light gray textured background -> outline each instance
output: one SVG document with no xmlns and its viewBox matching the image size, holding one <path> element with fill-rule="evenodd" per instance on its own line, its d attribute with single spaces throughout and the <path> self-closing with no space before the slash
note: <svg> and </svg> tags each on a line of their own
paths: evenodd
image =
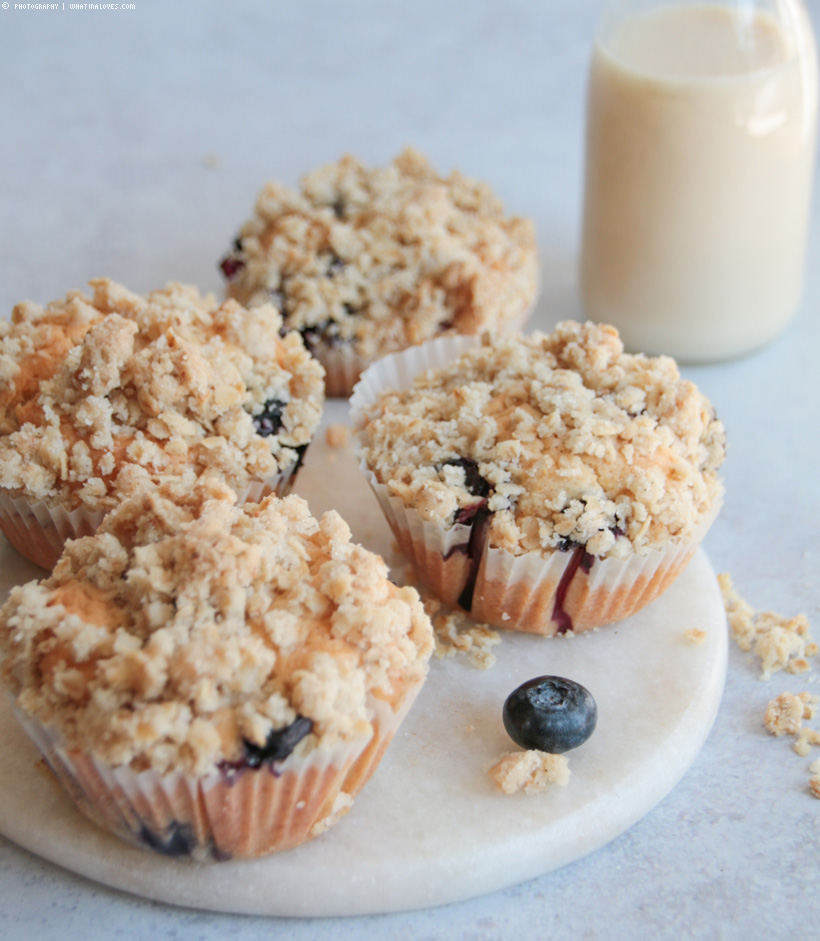
<svg viewBox="0 0 820 941">
<path fill-rule="evenodd" d="M 265 179 L 274 176 L 294 184 L 301 172 L 351 150 L 368 162 L 385 162 L 407 142 L 420 147 L 442 171 L 454 166 L 491 182 L 511 211 L 532 215 L 538 226 L 544 286 L 534 325 L 580 315 L 576 285 L 583 149 L 583 95 L 591 35 L 602 4 L 588 0 L 366 2 L 362 0 L 278 0 L 272 3 L 136 0 L 134 11 L 0 10 L 0 313 L 25 297 L 44 303 L 102 273 L 143 292 L 177 278 L 220 290 L 216 264 Z M 820 691 L 817 673 L 760 682 L 750 661 L 733 647 L 724 702 L 706 748 L 679 786 L 640 823 L 593 856 L 524 885 L 451 907 L 398 915 L 327 921 L 268 920 L 207 914 L 157 905 L 104 889 L 43 862 L 0 838 L 0 937 L 7 939 L 221 938 L 460 939 L 766 938 L 809 937 L 820 931 L 820 804 L 807 792 L 807 763 L 760 727 L 765 702 L 783 689 Z M 814 192 L 807 290 L 802 308 L 786 334 L 761 353 L 735 363 L 686 370 L 714 402 L 728 429 L 727 502 L 705 545 L 716 571 L 728 571 L 755 607 L 808 614 L 820 636 L 820 498 L 818 494 L 820 375 L 820 201 Z M 809 7 L 817 30 L 820 13 L 814 0 Z"/>
</svg>

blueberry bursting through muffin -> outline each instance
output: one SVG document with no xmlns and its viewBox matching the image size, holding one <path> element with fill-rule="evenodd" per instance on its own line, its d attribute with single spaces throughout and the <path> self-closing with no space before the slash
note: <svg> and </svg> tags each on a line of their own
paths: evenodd
<svg viewBox="0 0 820 941">
<path fill-rule="evenodd" d="M 301 327 L 298 330 L 308 351 L 314 354 L 319 346 L 337 347 L 352 342 L 352 338 L 346 338 L 341 335 L 339 329 L 340 320 L 329 317 Z M 231 250 L 220 260 L 219 267 L 227 282 L 233 281 L 247 265 L 247 259 L 243 249 L 241 236 L 234 239 Z M 269 289 L 269 300 L 279 311 L 283 319 L 282 334 L 286 334 L 290 329 L 287 325 L 287 297 L 288 293 L 287 278 L 283 275 L 278 285 Z M 326 278 L 333 278 L 345 268 L 346 262 L 336 254 L 332 253 L 327 256 L 324 274 Z M 355 316 L 362 311 L 344 303 L 341 309 L 343 319 Z M 343 218 L 335 206 L 337 218 Z"/>
<path fill-rule="evenodd" d="M 493 514 L 488 505 L 492 490 L 490 483 L 479 473 L 478 464 L 473 458 L 457 457 L 446 461 L 436 469 L 440 471 L 445 466 L 459 467 L 464 471 L 465 486 L 469 493 L 477 498 L 475 502 L 461 507 L 455 512 L 454 523 L 469 526 L 470 532 L 468 540 L 452 547 L 445 559 L 458 552 L 466 554 L 470 562 L 466 583 L 457 602 L 468 614 L 472 608 L 474 590 L 482 555 L 487 543 L 487 537 Z M 565 600 L 571 583 L 578 571 L 589 574 L 596 558 L 585 550 L 585 546 L 565 538 L 558 546 L 559 551 L 573 553 L 572 557 L 557 586 L 551 619 L 558 625 L 556 633 L 562 634 L 573 630 L 572 618 L 565 609 Z M 624 535 L 624 531 L 616 526 L 611 530 L 615 536 Z"/>
<path fill-rule="evenodd" d="M 262 411 L 252 416 L 253 427 L 261 437 L 269 437 L 278 434 L 284 426 L 283 419 L 283 414 L 288 404 L 280 399 L 273 398 L 264 403 Z M 293 471 L 293 475 L 301 468 L 308 445 L 304 444 L 291 448 L 298 453 Z"/>
<path fill-rule="evenodd" d="M 221 761 L 217 768 L 230 780 L 244 771 L 257 769 L 267 764 L 271 773 L 277 776 L 281 773 L 275 764 L 286 759 L 302 739 L 313 730 L 313 720 L 300 715 L 289 725 L 281 729 L 272 729 L 262 747 L 243 739 L 244 755 L 240 760 L 233 762 Z M 149 848 L 166 856 L 178 858 L 191 857 L 200 844 L 192 824 L 173 821 L 161 833 L 143 825 L 137 833 L 137 838 Z M 220 862 L 231 858 L 230 854 L 223 852 L 212 842 L 209 847 L 209 855 Z"/>
</svg>

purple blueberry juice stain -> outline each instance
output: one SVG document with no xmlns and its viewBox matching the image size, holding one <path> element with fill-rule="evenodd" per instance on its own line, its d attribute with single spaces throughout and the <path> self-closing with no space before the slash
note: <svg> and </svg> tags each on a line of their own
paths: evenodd
<svg viewBox="0 0 820 941">
<path fill-rule="evenodd" d="M 486 542 L 489 527 L 493 514 L 488 508 L 488 498 L 491 488 L 490 483 L 479 473 L 478 464 L 473 458 L 455 458 L 445 461 L 439 468 L 439 472 L 444 466 L 460 467 L 464 472 L 465 487 L 471 495 L 478 497 L 477 501 L 458 508 L 454 517 L 454 523 L 471 527 L 468 540 L 452 547 L 445 556 L 445 560 L 457 553 L 463 553 L 468 557 L 469 563 L 467 577 L 457 603 L 467 612 L 471 611 L 476 580 L 481 559 Z"/>
<path fill-rule="evenodd" d="M 265 763 L 274 775 L 278 776 L 279 772 L 274 763 L 285 760 L 292 752 L 298 743 L 313 730 L 313 720 L 300 715 L 289 725 L 280 729 L 272 729 L 264 744 L 260 746 L 243 739 L 244 755 L 237 761 L 232 762 L 224 761 L 219 763 L 218 768 L 230 779 L 240 772 L 250 769 L 258 769 Z"/>
<path fill-rule="evenodd" d="M 572 551 L 572 556 L 557 586 L 551 620 L 558 625 L 556 633 L 561 634 L 571 631 L 573 627 L 571 616 L 567 612 L 564 607 L 568 590 L 573 579 L 579 569 L 584 573 L 589 574 L 596 558 L 588 553 L 583 546 L 578 545 L 573 549 L 563 550 L 563 544 L 559 547 L 564 551 Z"/>
<path fill-rule="evenodd" d="M 455 523 L 463 525 L 471 525 L 477 516 L 482 510 L 486 510 L 488 499 L 483 499 L 475 503 L 461 507 L 457 510 L 454 519 Z"/>
<path fill-rule="evenodd" d="M 479 509 L 473 515 L 469 541 L 458 548 L 466 552 L 469 562 L 468 576 L 464 587 L 458 599 L 458 605 L 469 613 L 472 607 L 474 591 L 482 555 L 487 542 L 489 527 L 494 513 L 486 509 L 486 505 Z"/>
</svg>

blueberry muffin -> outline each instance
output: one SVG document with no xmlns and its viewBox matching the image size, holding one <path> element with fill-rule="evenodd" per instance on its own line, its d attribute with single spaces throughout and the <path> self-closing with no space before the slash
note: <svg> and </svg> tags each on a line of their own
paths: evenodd
<svg viewBox="0 0 820 941">
<path fill-rule="evenodd" d="M 13 697 L 16 714 L 71 797 L 92 820 L 130 842 L 169 855 L 208 860 L 253 857 L 292 847 L 321 833 L 347 811 L 376 766 L 424 680 L 432 647 L 432 628 L 414 589 L 393 586 L 380 557 L 350 542 L 350 530 L 335 511 L 314 519 L 302 498 L 269 496 L 259 503 L 237 504 L 235 493 L 222 483 L 203 477 L 185 497 L 163 485 L 125 500 L 105 518 L 95 535 L 70 541 L 49 579 L 14 588 L 0 614 L 1 674 Z"/>
<path fill-rule="evenodd" d="M 501 204 L 489 187 L 457 172 L 441 177 L 420 153 L 407 148 L 389 166 L 368 169 L 351 155 L 304 176 L 298 192 L 272 181 L 266 184 L 257 198 L 254 216 L 242 226 L 231 250 L 220 263 L 229 295 L 246 305 L 273 304 L 280 311 L 287 329 L 297 329 L 327 370 L 327 394 L 347 397 L 363 367 L 377 358 L 442 334 L 474 334 L 482 330 L 502 331 L 522 326 L 537 293 L 538 261 L 533 223 L 505 216 Z"/>
<path fill-rule="evenodd" d="M 233 299 L 219 305 L 190 286 L 172 284 L 143 298 L 106 279 L 92 281 L 92 297 L 76 292 L 42 307 L 26 302 L 15 307 L 10 321 L 0 323 L 0 528 L 21 553 L 47 569 L 53 565 L 66 538 L 93 532 L 102 516 L 125 497 L 166 479 L 184 493 L 202 474 L 228 483 L 242 499 L 258 499 L 267 492 L 286 492 L 322 415 L 323 369 L 307 351 L 298 333 L 280 334 L 281 321 L 274 307 L 246 311 Z"/>
<path fill-rule="evenodd" d="M 495 626 L 548 635 L 589 629 L 629 616 L 659 595 L 684 568 L 720 507 L 723 490 L 717 472 L 725 454 L 724 429 L 707 400 L 692 383 L 682 379 L 672 358 L 626 354 L 614 327 L 563 321 L 552 334 L 512 335 L 502 339 L 436 341 L 376 363 L 363 377 L 351 402 L 365 470 L 400 544 L 423 579 L 442 599 Z"/>
</svg>

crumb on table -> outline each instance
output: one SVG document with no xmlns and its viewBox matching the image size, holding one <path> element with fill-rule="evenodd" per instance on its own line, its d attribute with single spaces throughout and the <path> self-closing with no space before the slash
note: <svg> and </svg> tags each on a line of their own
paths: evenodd
<svg viewBox="0 0 820 941">
<path fill-rule="evenodd" d="M 545 790 L 552 783 L 563 787 L 568 784 L 570 776 L 568 761 L 565 755 L 557 755 L 535 750 L 526 750 L 505 754 L 488 772 L 500 790 L 507 794 L 512 794 L 522 790 L 526 793 L 533 793 Z"/>
<path fill-rule="evenodd" d="M 707 635 L 705 631 L 695 628 L 690 628 L 685 632 L 684 636 L 687 642 L 691 644 L 700 646 L 705 642 Z"/>
<path fill-rule="evenodd" d="M 806 692 L 795 694 L 784 692 L 768 703 L 764 719 L 764 726 L 771 733 L 776 736 L 796 734 L 801 730 L 803 719 L 814 718 L 818 697 Z"/>
<path fill-rule="evenodd" d="M 817 655 L 818 645 L 814 642 L 806 615 L 801 614 L 788 618 L 771 611 L 757 612 L 737 593 L 728 574 L 723 572 L 718 578 L 732 636 L 740 649 L 747 652 L 751 650 L 760 661 L 762 679 L 769 679 L 772 673 L 782 670 L 794 674 L 807 672 L 811 667 L 807 658 Z"/>
</svg>

